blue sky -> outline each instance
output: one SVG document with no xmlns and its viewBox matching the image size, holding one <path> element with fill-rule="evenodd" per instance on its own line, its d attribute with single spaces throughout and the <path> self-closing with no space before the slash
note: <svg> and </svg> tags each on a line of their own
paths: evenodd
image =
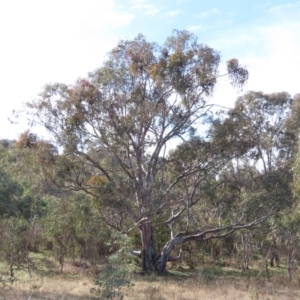
<svg viewBox="0 0 300 300">
<path fill-rule="evenodd" d="M 7 121 L 13 109 L 19 109 L 24 102 L 34 98 L 40 92 L 43 85 L 50 82 L 59 82 L 72 83 L 79 77 L 83 77 L 101 65 L 106 53 L 121 39 L 130 39 L 142 32 L 148 40 L 162 44 L 174 29 L 186 29 L 192 31 L 198 38 L 199 42 L 206 44 L 220 51 L 223 62 L 232 57 L 238 58 L 241 63 L 248 66 L 250 73 L 250 80 L 243 90 L 261 90 L 268 93 L 286 90 L 293 95 L 300 92 L 299 82 L 300 52 L 300 1 L 228 0 L 151 0 L 9 0 L 0 2 L 0 77 L 1 83 L 0 138 L 15 138 L 27 128 L 26 122 L 22 122 L 18 125 L 12 125 Z M 227 81 L 220 82 L 212 102 L 231 107 L 239 94 L 231 88 Z"/>
</svg>

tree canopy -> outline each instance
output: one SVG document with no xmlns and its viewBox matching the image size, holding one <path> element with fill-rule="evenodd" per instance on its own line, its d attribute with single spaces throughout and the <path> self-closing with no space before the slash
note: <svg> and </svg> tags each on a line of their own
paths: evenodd
<svg viewBox="0 0 300 300">
<path fill-rule="evenodd" d="M 163 272 L 175 245 L 191 240 L 205 240 L 226 236 L 241 228 L 249 228 L 262 222 L 268 215 L 269 206 L 264 207 L 252 218 L 245 218 L 242 207 L 224 217 L 224 211 L 231 212 L 223 203 L 213 200 L 216 193 L 223 194 L 228 187 L 237 188 L 240 178 L 229 176 L 230 164 L 235 173 L 239 171 L 232 161 L 243 156 L 255 161 L 260 157 L 266 172 L 271 170 L 278 151 L 281 138 L 279 131 L 283 128 L 284 116 L 291 102 L 289 94 L 267 95 L 251 92 L 240 98 L 227 118 L 211 121 L 211 105 L 209 101 L 220 77 L 227 76 L 234 87 L 241 88 L 248 79 L 248 72 L 235 58 L 227 61 L 227 74 L 221 74 L 219 68 L 221 57 L 217 51 L 198 42 L 194 35 L 186 31 L 175 30 L 162 46 L 147 42 L 142 34 L 131 40 L 120 41 L 116 47 L 109 52 L 103 66 L 71 85 L 55 83 L 46 85 L 39 97 L 34 101 L 27 103 L 27 109 L 31 122 L 44 126 L 53 137 L 53 145 L 34 142 L 35 148 L 40 149 L 39 155 L 44 174 L 55 186 L 71 191 L 83 191 L 93 198 L 106 223 L 125 234 L 138 228 L 141 234 L 143 269 Z M 170 238 L 161 250 L 154 245 L 154 233 L 160 227 L 167 227 L 170 232 Z M 242 195 L 235 194 L 226 204 L 231 205 Z M 203 128 L 209 127 L 209 135 Z M 254 188 L 255 181 L 248 187 Z"/>
</svg>

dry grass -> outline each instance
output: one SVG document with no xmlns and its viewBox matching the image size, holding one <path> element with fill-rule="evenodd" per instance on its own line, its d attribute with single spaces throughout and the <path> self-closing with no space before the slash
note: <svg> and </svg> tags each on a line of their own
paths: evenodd
<svg viewBox="0 0 300 300">
<path fill-rule="evenodd" d="M 168 300 L 172 299 L 177 300 L 197 300 L 201 299 L 210 300 L 221 300 L 225 299 L 236 300 L 265 300 L 285 300 L 300 299 L 300 290 L 296 287 L 283 286 L 281 281 L 279 287 L 276 283 L 279 279 L 268 282 L 258 282 L 252 279 L 239 281 L 235 280 L 218 280 L 207 283 L 194 278 L 180 281 L 164 277 L 154 277 L 150 278 L 137 279 L 134 286 L 124 292 L 125 296 L 124 299 L 137 300 Z M 34 278 L 16 282 L 0 291 L 0 299 L 11 300 L 39 300 L 54 299 L 75 300 L 92 299 L 89 291 L 92 286 L 91 279 L 83 275 L 79 278 L 70 279 L 63 275 L 52 278 L 46 278 L 42 279 Z"/>
<path fill-rule="evenodd" d="M 172 271 L 166 276 L 157 276 L 153 274 L 137 275 L 134 282 L 134 286 L 124 291 L 124 299 L 137 300 L 146 300 L 150 299 L 161 300 L 197 300 L 221 300 L 226 299 L 235 300 L 285 300 L 300 299 L 300 275 L 296 273 L 292 282 L 288 282 L 285 270 L 272 270 L 271 278 L 267 279 L 263 270 L 255 269 L 248 272 L 242 272 L 236 269 L 222 267 L 206 266 L 208 267 L 192 271 L 179 267 L 177 268 L 173 267 Z M 76 266 L 70 263 L 65 266 L 63 275 L 59 273 L 59 266 L 50 257 L 43 261 L 43 266 L 47 265 L 46 269 L 41 268 L 42 264 L 38 264 L 33 273 L 33 278 L 29 277 L 25 270 L 16 270 L 16 279 L 14 282 L 2 281 L 0 291 L 0 300 L 41 300 L 52 299 L 75 300 L 92 299 L 90 291 L 95 273 L 91 268 L 84 272 L 80 266 Z M 2 271 L 0 275 L 3 279 L 7 278 L 7 272 Z M 0 266 L 0 270 L 4 270 L 4 266 Z"/>
<path fill-rule="evenodd" d="M 126 292 L 124 299 L 139 300 L 148 300 L 152 299 L 159 300 L 197 300 L 201 299 L 210 300 L 242 300 L 259 300 L 285 300 L 300 299 L 300 290 L 296 287 L 281 286 L 277 286 L 276 281 L 260 283 L 255 280 L 216 280 L 208 283 L 195 279 L 188 279 L 184 281 L 179 281 L 167 280 L 163 278 L 158 278 L 160 279 L 151 282 L 147 281 L 138 281 L 135 286 Z"/>
<path fill-rule="evenodd" d="M 37 278 L 32 278 L 25 280 L 15 282 L 11 285 L 0 291 L 0 299 L 11 300 L 28 300 L 65 299 L 63 300 L 87 299 L 90 297 L 89 290 L 89 286 L 91 286 L 91 281 L 85 278 L 81 279 L 66 279 L 65 276 L 57 276 L 57 278 L 45 278 L 41 279 Z"/>
<path fill-rule="evenodd" d="M 94 274 L 90 269 L 85 272 L 84 273 L 82 268 L 74 266 L 73 264 L 65 264 L 64 273 L 60 274 L 57 268 L 44 276 L 40 276 L 39 272 L 34 272 L 33 276 L 30 279 L 29 275 L 23 272 L 16 272 L 16 278 L 13 283 L 8 280 L 2 282 L 2 287 L 0 290 L 0 299 L 11 300 L 44 300 L 48 299 L 81 300 L 90 298 L 90 288 L 94 285 L 92 285 Z"/>
</svg>

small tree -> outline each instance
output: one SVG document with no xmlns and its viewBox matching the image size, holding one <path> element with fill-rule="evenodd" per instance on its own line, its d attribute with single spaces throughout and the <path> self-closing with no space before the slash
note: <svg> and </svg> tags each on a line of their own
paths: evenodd
<svg viewBox="0 0 300 300">
<path fill-rule="evenodd" d="M 131 253 L 130 245 L 130 241 L 127 236 L 116 233 L 112 238 L 112 244 L 118 245 L 119 249 L 109 257 L 108 263 L 104 268 L 94 280 L 94 284 L 98 287 L 96 288 L 92 288 L 91 291 L 98 299 L 123 299 L 123 290 L 125 287 L 129 288 L 132 284 L 133 273 L 136 268 Z"/>
</svg>

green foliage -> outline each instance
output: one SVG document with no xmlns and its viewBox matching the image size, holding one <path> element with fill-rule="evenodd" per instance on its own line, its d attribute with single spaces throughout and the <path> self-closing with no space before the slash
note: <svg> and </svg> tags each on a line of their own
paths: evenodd
<svg viewBox="0 0 300 300">
<path fill-rule="evenodd" d="M 39 212 L 34 209 L 35 200 L 34 196 L 29 193 L 16 181 L 12 178 L 9 174 L 2 170 L 0 170 L 0 216 L 4 217 L 19 216 L 24 218 L 28 220 L 32 217 Z"/>
<path fill-rule="evenodd" d="M 0 251 L 2 259 L 8 264 L 10 265 L 11 271 L 16 264 L 20 267 L 20 266 L 26 263 L 26 244 L 28 243 L 30 235 L 30 224 L 25 218 L 9 216 L 11 217 L 0 220 L 1 232 L 1 247 Z M 11 277 L 13 277 L 13 270 L 11 272 Z"/>
<path fill-rule="evenodd" d="M 299 141 L 298 143 L 298 147 L 292 167 L 293 180 L 291 184 L 291 186 L 293 194 L 293 203 L 292 207 L 288 207 L 284 209 L 280 212 L 281 222 L 282 222 L 282 226 L 285 230 L 291 232 L 297 237 L 298 241 L 300 237 L 299 234 L 300 210 L 300 160 Z"/>
<path fill-rule="evenodd" d="M 117 245 L 120 249 L 108 257 L 108 264 L 101 270 L 99 275 L 94 279 L 94 284 L 98 287 L 90 290 L 96 297 L 96 299 L 123 299 L 123 292 L 124 288 L 132 286 L 133 273 L 136 268 L 135 263 L 131 254 L 130 253 L 130 241 L 128 237 L 119 233 L 115 233 L 113 237 L 113 241 L 111 245 Z"/>
<path fill-rule="evenodd" d="M 103 256 L 109 254 L 109 246 L 106 245 L 107 241 L 110 240 L 110 233 L 107 227 L 105 227 L 99 215 L 98 211 L 94 209 L 92 199 L 88 195 L 81 193 L 76 194 L 63 194 L 60 198 L 48 197 L 48 205 L 47 214 L 41 221 L 44 233 L 44 237 L 47 242 L 52 244 L 55 257 L 58 259 L 63 267 L 65 257 L 70 257 L 74 260 L 78 259 L 83 260 L 85 264 L 95 264 L 99 262 L 99 255 Z"/>
</svg>

